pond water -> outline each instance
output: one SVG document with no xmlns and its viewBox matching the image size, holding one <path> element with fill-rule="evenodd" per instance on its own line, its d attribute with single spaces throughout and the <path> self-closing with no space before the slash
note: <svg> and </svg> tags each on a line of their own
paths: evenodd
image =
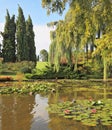
<svg viewBox="0 0 112 130">
<path fill-rule="evenodd" d="M 83 87 L 78 87 L 76 88 L 67 86 L 65 87 L 64 87 L 59 90 L 57 86 L 57 88 L 55 93 L 51 93 L 48 95 L 37 94 L 35 95 L 0 95 L 0 130 L 112 130 L 112 126 L 101 126 L 99 125 L 94 127 L 90 126 L 83 125 L 79 122 L 75 121 L 71 119 L 67 119 L 59 116 L 55 114 L 52 114 L 47 111 L 47 106 L 48 108 L 49 104 L 54 103 L 66 101 L 71 101 L 74 99 L 81 99 L 81 100 L 90 98 L 91 97 L 95 99 L 112 98 L 112 85 L 110 88 L 110 86 L 105 88 L 101 87 L 100 88 L 96 86 L 96 89 L 91 87 L 87 88 Z"/>
</svg>

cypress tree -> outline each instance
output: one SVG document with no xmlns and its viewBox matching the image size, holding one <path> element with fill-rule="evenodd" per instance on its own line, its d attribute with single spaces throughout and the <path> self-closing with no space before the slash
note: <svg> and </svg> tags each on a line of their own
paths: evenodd
<svg viewBox="0 0 112 130">
<path fill-rule="evenodd" d="M 36 59 L 36 50 L 34 38 L 34 34 L 32 21 L 30 16 L 28 16 L 28 18 L 26 22 L 26 40 L 27 46 L 29 51 L 27 53 L 29 62 L 30 61 L 34 61 L 35 63 Z"/>
<path fill-rule="evenodd" d="M 4 29 L 4 32 L 2 33 L 3 39 L 3 47 L 2 51 L 3 61 L 6 62 L 15 62 L 16 58 L 15 53 L 15 37 L 16 27 L 15 22 L 15 18 L 14 14 L 11 19 L 10 17 L 10 15 L 7 9 L 6 21 Z"/>
<path fill-rule="evenodd" d="M 20 61 L 27 60 L 26 55 L 27 48 L 26 47 L 26 27 L 25 20 L 22 8 L 19 6 L 18 11 L 18 16 L 16 24 L 16 29 L 17 27 L 16 31 L 17 41 L 17 61 Z"/>
<path fill-rule="evenodd" d="M 16 29 L 15 16 L 13 15 L 10 21 L 10 40 L 12 48 L 11 46 L 10 50 L 11 54 L 10 60 L 11 59 L 10 61 L 13 62 L 17 61 L 16 60 L 16 50 L 15 37 Z"/>
</svg>

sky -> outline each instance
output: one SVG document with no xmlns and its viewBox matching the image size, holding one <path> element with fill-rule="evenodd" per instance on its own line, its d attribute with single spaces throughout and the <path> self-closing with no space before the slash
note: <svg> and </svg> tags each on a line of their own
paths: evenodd
<svg viewBox="0 0 112 130">
<path fill-rule="evenodd" d="M 32 20 L 34 29 L 35 37 L 36 53 L 38 55 L 40 51 L 40 50 L 45 49 L 48 51 L 49 51 L 50 39 L 50 31 L 54 29 L 53 28 L 47 27 L 47 23 L 54 21 L 60 20 L 65 18 L 64 17 L 66 12 L 66 11 L 62 14 L 64 15 L 60 15 L 56 13 L 50 14 L 48 17 L 46 9 L 43 9 L 41 5 L 41 0 L 0 0 L 0 31 L 3 31 L 4 27 L 6 12 L 6 10 L 7 8 L 11 17 L 13 14 L 16 16 L 17 19 L 18 13 L 18 4 L 23 10 L 23 11 L 26 21 L 28 17 L 28 15 L 30 15 Z"/>
</svg>

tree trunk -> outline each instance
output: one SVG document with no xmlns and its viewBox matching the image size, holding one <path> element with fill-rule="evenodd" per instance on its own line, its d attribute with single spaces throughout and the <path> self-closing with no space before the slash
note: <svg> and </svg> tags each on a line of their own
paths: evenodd
<svg viewBox="0 0 112 130">
<path fill-rule="evenodd" d="M 107 65 L 106 56 L 104 54 L 103 61 L 104 66 L 104 70 L 103 74 L 104 72 L 103 76 L 103 80 L 106 81 L 107 79 Z"/>
<path fill-rule="evenodd" d="M 88 64 L 88 43 L 86 45 L 86 58 L 87 60 L 86 60 Z"/>
<path fill-rule="evenodd" d="M 76 56 L 76 58 L 74 66 L 74 71 L 77 71 L 78 60 L 78 56 Z"/>
</svg>

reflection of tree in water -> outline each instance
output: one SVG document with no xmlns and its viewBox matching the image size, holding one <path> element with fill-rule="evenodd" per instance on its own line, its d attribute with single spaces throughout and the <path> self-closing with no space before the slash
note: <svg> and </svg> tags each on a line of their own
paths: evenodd
<svg viewBox="0 0 112 130">
<path fill-rule="evenodd" d="M 112 128 L 112 126 L 99 126 L 101 125 L 93 127 L 91 126 L 82 125 L 80 122 L 72 120 L 73 119 L 67 119 L 63 117 L 61 117 L 55 114 L 49 114 L 50 119 L 51 119 L 49 123 L 49 128 L 52 130 L 111 130 Z"/>
<path fill-rule="evenodd" d="M 30 130 L 31 122 L 31 121 L 33 117 L 30 113 L 31 113 L 33 107 L 34 101 L 34 97 L 32 96 L 15 96 L 11 95 L 9 96 L 0 96 L 1 102 L 2 102 L 1 105 L 0 109 L 1 113 L 0 112 L 1 120 L 2 120 L 1 123 L 1 130 Z"/>
<path fill-rule="evenodd" d="M 49 123 L 49 128 L 53 130 L 89 130 L 91 129 L 87 129 L 89 128 L 85 126 L 82 126 L 80 122 L 76 122 L 73 120 L 64 118 L 64 117 L 57 116 L 54 114 L 49 114 L 50 119 L 51 119 Z"/>
<path fill-rule="evenodd" d="M 82 125 L 80 122 L 75 121 L 71 119 L 67 119 L 63 117 L 59 116 L 58 115 L 49 113 L 50 122 L 49 123 L 49 128 L 52 130 L 111 130 L 112 128 L 112 126 L 101 126 L 101 125 L 93 127 L 89 126 Z M 61 102 L 65 101 L 69 101 L 67 100 L 72 101 L 74 99 L 86 99 L 91 96 L 92 97 L 96 99 L 98 99 L 99 98 L 99 94 L 98 96 L 99 91 L 86 91 L 88 92 L 84 91 L 75 91 L 75 88 L 71 89 L 71 88 L 66 89 L 66 87 L 63 92 L 63 90 L 59 91 L 54 92 L 56 93 L 52 93 L 49 95 L 48 102 L 49 104 Z M 100 98 L 103 97 L 103 95 L 100 95 Z"/>
</svg>

